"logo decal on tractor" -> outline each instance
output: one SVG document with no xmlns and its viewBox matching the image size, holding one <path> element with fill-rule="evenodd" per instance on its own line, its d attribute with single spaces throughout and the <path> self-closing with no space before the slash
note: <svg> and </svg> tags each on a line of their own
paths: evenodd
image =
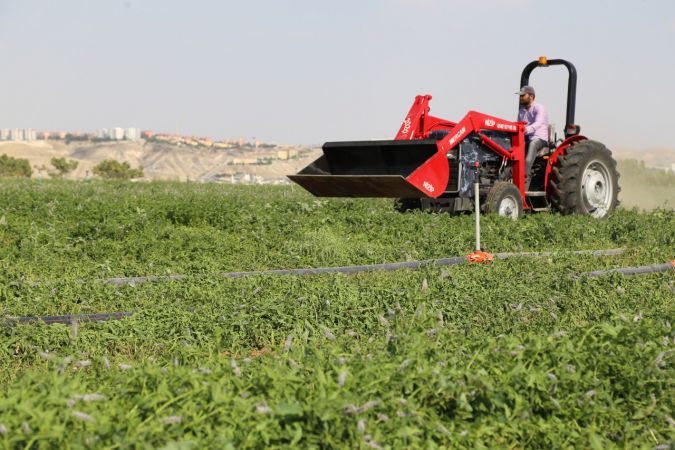
<svg viewBox="0 0 675 450">
<path fill-rule="evenodd" d="M 486 119 L 485 121 L 485 125 L 491 127 L 495 125 L 495 121 L 491 119 Z"/>
<path fill-rule="evenodd" d="M 452 145 L 456 142 L 459 138 L 466 130 L 466 129 L 467 128 L 463 127 L 449 140 L 449 144 Z"/>
<path fill-rule="evenodd" d="M 402 134 L 407 134 L 410 129 L 411 125 L 411 121 L 410 117 L 406 117 L 406 118 L 403 123 Z"/>
<path fill-rule="evenodd" d="M 429 182 L 428 181 L 424 181 L 423 186 L 426 190 L 433 193 L 435 190 L 434 186 Z"/>
<path fill-rule="evenodd" d="M 517 127 L 515 125 L 505 124 L 500 123 L 495 126 L 499 129 L 510 131 L 517 131 Z"/>
</svg>

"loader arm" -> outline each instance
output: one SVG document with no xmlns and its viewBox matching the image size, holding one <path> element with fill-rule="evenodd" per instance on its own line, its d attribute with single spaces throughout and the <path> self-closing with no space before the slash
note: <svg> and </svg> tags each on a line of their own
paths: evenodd
<svg viewBox="0 0 675 450">
<path fill-rule="evenodd" d="M 430 95 L 417 95 L 397 134 L 394 140 L 403 140 L 424 139 L 428 138 L 429 132 L 433 130 L 448 130 L 454 127 L 456 123 L 429 115 L 429 102 L 433 97 Z"/>
</svg>

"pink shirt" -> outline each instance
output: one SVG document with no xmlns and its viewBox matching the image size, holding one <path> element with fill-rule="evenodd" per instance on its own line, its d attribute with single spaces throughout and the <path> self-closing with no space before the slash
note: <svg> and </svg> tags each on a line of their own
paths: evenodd
<svg viewBox="0 0 675 450">
<path fill-rule="evenodd" d="M 548 134 L 549 132 L 548 128 L 549 124 L 548 114 L 544 106 L 534 101 L 530 106 L 529 109 L 523 106 L 520 107 L 518 115 L 518 122 L 527 122 L 526 131 L 526 137 L 531 140 L 537 138 L 541 139 L 548 142 L 549 138 Z"/>
</svg>

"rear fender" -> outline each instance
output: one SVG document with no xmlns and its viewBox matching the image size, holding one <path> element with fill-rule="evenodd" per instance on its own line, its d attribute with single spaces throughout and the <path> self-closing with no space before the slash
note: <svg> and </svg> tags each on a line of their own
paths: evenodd
<svg viewBox="0 0 675 450">
<path fill-rule="evenodd" d="M 549 157 L 545 173 L 544 186 L 545 186 L 546 196 L 550 195 L 549 188 L 549 184 L 550 174 L 554 165 L 557 163 L 559 158 L 576 142 L 580 141 L 587 140 L 587 137 L 580 135 L 574 135 L 564 140 Z"/>
</svg>

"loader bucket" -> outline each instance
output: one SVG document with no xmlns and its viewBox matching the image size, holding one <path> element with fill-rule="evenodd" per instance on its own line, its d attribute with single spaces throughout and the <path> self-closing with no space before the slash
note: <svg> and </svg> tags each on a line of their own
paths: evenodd
<svg viewBox="0 0 675 450">
<path fill-rule="evenodd" d="M 381 141 L 329 142 L 323 145 L 323 155 L 297 174 L 288 177 L 316 196 L 325 197 L 391 197 L 418 198 L 424 196 L 436 197 L 444 191 L 448 180 L 447 156 L 439 154 L 435 140 L 385 140 Z"/>
</svg>

